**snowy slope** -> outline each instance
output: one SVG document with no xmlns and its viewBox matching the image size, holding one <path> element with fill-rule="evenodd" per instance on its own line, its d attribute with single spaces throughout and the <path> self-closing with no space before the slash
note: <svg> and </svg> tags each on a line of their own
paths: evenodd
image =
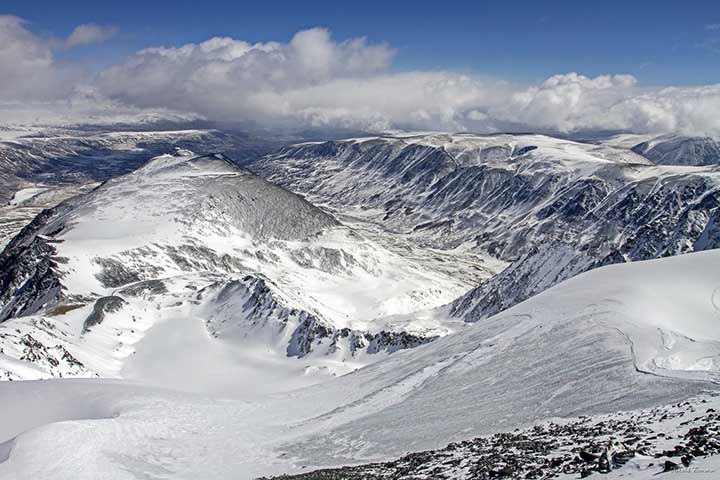
<svg viewBox="0 0 720 480">
<path fill-rule="evenodd" d="M 314 418 L 319 432 L 300 444 L 287 445 L 289 454 L 331 462 L 346 454 L 345 464 L 353 459 L 374 460 L 377 455 L 433 448 L 470 435 L 514 428 L 548 417 L 596 413 L 649 406 L 677 399 L 719 383 L 720 339 L 718 299 L 720 251 L 713 251 L 658 260 L 601 268 L 569 280 L 501 314 L 482 321 L 462 332 L 398 355 L 327 384 L 293 396 L 286 401 L 314 407 L 324 400 L 327 413 Z M 684 278 L 682 287 L 673 278 Z"/>
<path fill-rule="evenodd" d="M 430 344 L 397 353 L 348 375 L 305 389 L 272 395 L 255 401 L 221 400 L 107 380 L 23 382 L 5 383 L 0 391 L 0 439 L 8 459 L 0 464 L 2 478 L 135 478 L 145 476 L 176 478 L 246 478 L 344 464 L 395 458 L 408 451 L 445 447 L 447 443 L 497 431 L 508 431 L 550 418 L 604 413 L 674 403 L 718 386 L 720 353 L 718 297 L 720 252 L 712 251 L 657 260 L 604 267 L 569 280 L 511 309 Z M 683 278 L 682 286 L 670 279 Z"/>
<path fill-rule="evenodd" d="M 443 448 L 450 442 L 536 424 L 549 418 L 608 413 L 678 402 L 720 384 L 720 269 L 719 174 L 714 167 L 657 166 L 626 149 L 572 142 L 538 135 L 496 136 L 423 134 L 301 144 L 262 159 L 253 168 L 304 197 L 237 167 L 223 155 L 201 155 L 178 149 L 39 214 L 0 254 L 0 380 L 84 378 L 0 383 L 0 478 L 243 478 L 397 458 L 409 451 Z M 51 189 L 11 207 L 23 209 L 51 193 Z"/>
<path fill-rule="evenodd" d="M 240 368 L 244 362 L 278 363 L 279 377 L 282 370 L 327 374 L 343 373 L 375 359 L 373 355 L 418 345 L 453 330 L 454 321 L 386 323 L 384 317 L 435 307 L 451 301 L 473 285 L 472 280 L 392 250 L 341 224 L 337 219 L 299 197 L 237 167 L 221 155 L 199 156 L 180 149 L 176 155 L 162 155 L 131 174 L 109 180 L 91 192 L 71 199 L 40 215 L 0 254 L 0 318 L 8 321 L 0 325 L 5 355 L 34 362 L 49 374 L 78 375 L 78 365 L 61 361 L 66 349 L 82 366 L 81 375 L 124 376 L 131 370 L 134 377 L 145 378 L 143 366 L 129 365 L 144 351 L 156 358 L 158 331 L 178 328 L 178 343 L 186 342 L 188 347 L 165 353 L 169 367 L 197 347 L 220 357 L 227 348 L 238 375 L 258 375 L 261 369 Z M 186 377 L 168 382 L 185 389 L 204 371 L 188 367 Z M 317 364 L 286 363 L 288 357 L 308 359 L 318 355 Z M 11 378 L 26 378 L 10 364 L 4 374 Z M 205 335 L 213 335 L 210 344 L 196 342 Z M 216 387 L 233 390 L 236 386 L 221 382 Z M 147 373 L 153 379 L 164 377 L 156 371 Z M 232 353 L 233 348 L 244 351 L 240 357 Z M 51 352 L 62 347 L 63 356 Z M 248 356 L 254 347 L 258 355 Z"/>
<path fill-rule="evenodd" d="M 195 129 L 175 130 L 151 130 L 152 125 L 135 125 L 136 131 L 122 125 L 107 126 L 95 125 L 57 128 L 38 126 L 0 127 L 0 249 L 44 208 L 55 206 L 59 201 L 87 190 L 90 185 L 134 170 L 156 155 L 173 152 L 176 147 L 228 153 L 239 163 L 258 156 L 284 144 L 284 140 L 255 137 L 239 133 Z"/>
</svg>

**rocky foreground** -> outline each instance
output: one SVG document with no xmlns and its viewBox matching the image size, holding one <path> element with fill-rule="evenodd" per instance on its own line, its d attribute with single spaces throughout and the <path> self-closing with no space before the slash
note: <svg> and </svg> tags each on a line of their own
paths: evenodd
<svg viewBox="0 0 720 480">
<path fill-rule="evenodd" d="M 684 469 L 690 472 L 693 463 L 705 457 L 720 454 L 720 393 L 709 392 L 705 395 L 677 404 L 595 417 L 582 416 L 575 419 L 551 421 L 531 428 L 453 443 L 440 450 L 412 453 L 395 461 L 321 470 L 272 478 L 287 480 L 384 480 L 454 479 L 475 480 L 503 478 L 521 479 L 580 478 L 609 473 L 625 466 L 627 473 L 642 472 L 657 474 Z"/>
</svg>

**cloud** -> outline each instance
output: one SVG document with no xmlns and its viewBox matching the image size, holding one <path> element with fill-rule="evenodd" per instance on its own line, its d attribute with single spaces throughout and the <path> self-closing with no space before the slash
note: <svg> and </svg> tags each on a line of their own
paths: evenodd
<svg viewBox="0 0 720 480">
<path fill-rule="evenodd" d="M 96 118 L 122 111 L 133 117 L 143 112 L 177 112 L 219 121 L 239 121 L 271 128 L 338 127 L 370 130 L 405 129 L 495 131 L 525 131 L 570 132 L 584 130 L 620 130 L 642 133 L 667 132 L 720 136 L 720 86 L 645 88 L 632 75 L 612 74 L 590 77 L 573 72 L 554 75 L 537 84 L 522 85 L 480 75 L 438 70 L 400 72 L 393 69 L 394 50 L 388 45 L 359 38 L 337 41 L 327 29 L 315 28 L 298 32 L 287 42 L 253 43 L 223 36 L 175 47 L 156 47 L 144 49 L 93 76 L 54 57 L 53 42 L 31 33 L 20 18 L 0 15 L 0 103 L 0 114 L 4 119 L 8 111 L 37 111 L 46 107 L 48 111 L 62 112 L 63 118 L 86 115 Z M 78 45 L 108 37 L 109 31 L 79 26 L 64 43 Z M 11 102 L 21 102 L 22 108 L 6 108 Z"/>
<path fill-rule="evenodd" d="M 289 97 L 301 90 L 328 84 L 341 79 L 370 79 L 387 69 L 392 59 L 393 51 L 383 44 L 371 45 L 363 38 L 334 43 L 327 30 L 316 28 L 298 32 L 287 45 L 275 42 L 253 44 L 225 37 L 217 37 L 198 44 L 190 44 L 175 48 L 151 48 L 140 51 L 122 64 L 111 67 L 100 75 L 99 84 L 101 90 L 110 96 L 133 104 L 149 106 L 170 105 L 213 116 L 228 119 L 238 116 L 256 115 L 266 117 L 291 115 Z"/>
<path fill-rule="evenodd" d="M 21 102 L 31 100 L 43 101 L 68 95 L 80 79 L 81 72 L 73 66 L 59 62 L 54 58 L 51 41 L 40 38 L 25 28 L 25 22 L 21 18 L 10 15 L 0 15 L 0 84 L 0 100 Z"/>
<path fill-rule="evenodd" d="M 607 115 L 607 109 L 626 95 L 631 94 L 631 90 L 637 83 L 635 78 L 630 75 L 604 75 L 592 78 L 575 73 L 551 76 L 541 84 L 512 94 L 509 99 L 493 112 L 494 116 L 546 129 L 555 129 L 563 131 L 598 128 L 611 128 L 611 122 Z"/>
<path fill-rule="evenodd" d="M 116 32 L 116 28 L 109 26 L 98 25 L 93 23 L 78 25 L 71 33 L 65 41 L 65 47 L 69 48 L 96 43 L 102 42 L 114 36 Z"/>
<path fill-rule="evenodd" d="M 709 24 L 705 26 L 705 29 L 711 31 L 720 31 L 720 23 L 716 23 L 714 24 Z"/>
<path fill-rule="evenodd" d="M 394 51 L 386 45 L 370 43 L 364 38 L 335 42 L 324 28 L 298 32 L 288 44 L 274 42 L 254 44 L 230 38 L 213 38 L 205 42 L 173 48 L 153 48 L 140 51 L 126 61 L 103 72 L 98 83 L 101 92 L 120 102 L 145 107 L 163 107 L 191 111 L 212 119 L 253 121 L 266 126 L 300 126 L 337 127 L 380 130 L 393 128 L 490 131 L 519 129 L 569 132 L 581 130 L 624 130 L 638 132 L 678 131 L 683 133 L 720 135 L 720 127 L 712 114 L 712 106 L 718 106 L 719 86 L 678 89 L 643 89 L 633 76 L 621 74 L 589 77 L 573 72 L 555 75 L 536 85 L 523 86 L 485 77 L 446 71 L 393 72 L 390 68 Z"/>
<path fill-rule="evenodd" d="M 35 34 L 27 28 L 27 22 L 17 16 L 9 15 L 0 15 L 0 89 L 0 102 L 6 103 L 5 110 L 10 109 L 7 104 L 19 103 L 26 104 L 34 102 L 43 103 L 55 100 L 66 100 L 80 90 L 87 89 L 92 80 L 85 68 L 71 62 L 58 60 L 55 54 L 56 50 L 74 47 L 104 40 L 114 34 L 114 28 L 90 24 L 81 25 L 74 29 L 67 39 L 47 38 Z"/>
</svg>

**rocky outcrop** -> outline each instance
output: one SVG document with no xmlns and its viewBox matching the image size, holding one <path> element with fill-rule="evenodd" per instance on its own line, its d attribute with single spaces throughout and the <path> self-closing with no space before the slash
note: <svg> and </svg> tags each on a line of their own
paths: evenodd
<svg viewBox="0 0 720 480">
<path fill-rule="evenodd" d="M 646 460 L 637 461 L 634 470 L 648 471 L 651 475 L 690 467 L 697 459 L 720 454 L 720 415 L 714 409 L 705 407 L 709 400 L 696 398 L 680 404 L 658 407 L 648 410 L 626 412 L 600 417 L 584 417 L 560 423 L 549 422 L 527 429 L 497 434 L 449 444 L 444 449 L 412 453 L 393 461 L 271 477 L 276 480 L 408 480 L 423 478 L 442 479 L 464 478 L 477 480 L 504 479 L 544 479 L 570 476 L 583 478 L 612 472 L 639 456 Z"/>
<path fill-rule="evenodd" d="M 101 324 L 104 319 L 106 314 L 115 312 L 121 309 L 127 302 L 120 297 L 116 296 L 107 296 L 98 299 L 94 305 L 93 310 L 83 323 L 82 333 L 86 333 L 93 326 Z"/>
<path fill-rule="evenodd" d="M 65 203 L 57 207 L 43 211 L 12 240 L 0 254 L 0 322 L 13 317 L 32 314 L 45 307 L 55 305 L 62 297 L 62 288 L 57 268 L 63 259 L 57 257 L 52 239 L 42 235 L 47 229 L 52 220 L 65 208 Z"/>
<path fill-rule="evenodd" d="M 574 215 L 564 213 L 554 220 L 552 227 L 559 233 L 549 235 L 544 242 L 535 241 L 529 250 L 506 269 L 469 292 L 452 304 L 452 313 L 472 321 L 491 316 L 575 275 L 600 266 L 621 262 L 645 260 L 720 247 L 720 236 L 715 226 L 720 219 L 720 191 L 715 181 L 701 176 L 688 175 L 670 178 L 662 182 L 652 179 L 634 183 L 598 199 L 594 207 Z M 579 204 L 573 201 L 574 211 Z"/>
<path fill-rule="evenodd" d="M 208 329 L 215 338 L 232 338 L 240 331 L 243 337 L 270 334 L 287 345 L 285 350 L 288 357 L 304 358 L 310 355 L 339 355 L 346 358 L 350 358 L 362 352 L 370 354 L 388 353 L 430 342 L 437 337 L 415 335 L 402 331 L 383 331 L 372 333 L 346 328 L 338 328 L 317 314 L 289 306 L 289 302 L 281 297 L 276 288 L 270 286 L 269 280 L 255 275 L 248 275 L 240 280 L 222 281 L 211 284 L 197 293 L 196 300 L 208 302 L 215 311 L 208 316 Z"/>
</svg>

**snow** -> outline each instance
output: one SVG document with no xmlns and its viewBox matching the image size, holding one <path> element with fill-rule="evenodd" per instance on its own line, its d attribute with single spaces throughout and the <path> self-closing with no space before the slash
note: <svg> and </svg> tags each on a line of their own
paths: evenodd
<svg viewBox="0 0 720 480">
<path fill-rule="evenodd" d="M 718 369 L 695 371 L 688 362 L 663 366 L 657 360 L 669 354 L 689 355 L 696 359 L 718 358 L 720 351 L 719 314 L 713 301 L 720 281 L 718 250 L 650 261 L 604 267 L 565 282 L 501 314 L 429 344 L 395 354 L 355 372 L 306 388 L 264 395 L 255 387 L 272 383 L 272 377 L 239 380 L 234 374 L 234 359 L 212 349 L 192 318 L 166 324 L 143 339 L 150 347 L 137 353 L 126 372 L 144 378 L 143 386 L 128 380 L 53 380 L 4 383 L 0 389 L 0 443 L 13 439 L 9 459 L 0 464 L 1 478 L 133 478 L 134 474 L 162 475 L 174 478 L 246 478 L 318 467 L 394 458 L 407 451 L 441 447 L 451 441 L 529 425 L 554 417 L 609 413 L 679 401 L 718 385 Z M 175 334 L 180 345 L 193 338 L 192 353 L 184 362 L 161 345 Z M 237 382 L 235 393 L 229 388 L 218 397 L 208 397 L 214 382 Z M 205 395 L 178 392 L 183 380 L 190 390 L 209 388 Z M 172 391 L 153 387 L 174 376 Z M 193 370 L 206 372 L 209 378 L 199 385 Z M 661 333 L 693 340 L 671 343 Z M 665 279 L 669 272 L 685 281 L 683 285 Z"/>
<path fill-rule="evenodd" d="M 15 193 L 10 201 L 10 205 L 18 205 L 46 191 L 48 189 L 45 187 L 30 187 L 19 190 Z"/>
<path fill-rule="evenodd" d="M 414 143 L 436 147 L 442 147 L 457 159 L 468 158 L 483 158 L 482 152 L 492 148 L 509 147 L 516 153 L 526 147 L 536 147 L 523 155 L 534 159 L 541 158 L 550 159 L 554 162 L 565 163 L 570 166 L 577 166 L 587 162 L 594 163 L 624 163 L 646 165 L 651 163 L 640 155 L 622 148 L 613 148 L 609 146 L 594 145 L 551 137 L 544 135 L 519 135 L 499 134 L 486 136 L 473 134 L 428 134 L 412 137 L 400 137 Z M 507 157 L 501 157 L 497 160 L 507 161 Z"/>
<path fill-rule="evenodd" d="M 220 156 L 196 157 L 191 151 L 179 150 L 173 155 L 162 155 L 131 174 L 114 179 L 66 206 L 44 229 L 61 261 L 57 267 L 66 297 L 77 298 L 36 312 L 39 316 L 16 319 L 0 325 L 0 332 L 15 342 L 5 349 L 17 358 L 24 355 L 21 337 L 27 334 L 50 348 L 64 348 L 85 367 L 81 375 L 95 374 L 111 378 L 119 377 L 186 390 L 256 396 L 261 389 L 244 389 L 223 381 L 226 375 L 237 379 L 238 386 L 267 376 L 267 387 L 259 393 L 313 384 L 381 359 L 387 352 L 368 354 L 355 351 L 353 346 L 324 340 L 312 347 L 316 352 L 301 360 L 287 357 L 296 349 L 293 330 L 301 325 L 300 315 L 312 315 L 335 330 L 350 329 L 359 335 L 404 331 L 423 338 L 449 334 L 463 323 L 430 313 L 416 323 L 411 313 L 445 305 L 476 284 L 478 276 L 489 272 L 458 275 L 451 265 L 466 255 L 462 252 L 427 251 L 399 241 L 390 242 L 364 222 L 340 223 L 335 217 L 298 197 L 239 168 Z M 214 297 L 195 298 L 198 292 L 241 281 L 248 275 L 266 280 L 273 298 L 289 311 L 290 323 L 284 318 L 263 319 L 237 314 L 250 308 L 242 302 L 229 303 Z M 126 302 L 121 311 L 108 314 L 102 324 L 84 333 L 83 324 L 98 297 L 118 296 Z M 191 368 L 204 362 L 190 361 L 186 353 L 198 351 L 226 367 L 209 376 L 204 368 Z M 124 290 L 151 280 L 159 282 L 165 290 L 156 294 L 133 296 Z M 244 325 L 233 337 L 210 338 L 213 322 Z M 53 373 L 76 374 L 74 365 L 49 368 Z M 163 349 L 164 337 L 170 337 L 185 348 Z M 22 371 L 8 366 L 7 373 L 14 378 L 27 378 Z M 172 374 L 179 364 L 185 367 L 184 379 Z M 473 265 L 475 256 L 468 255 L 461 264 Z M 48 352 L 47 364 L 51 366 L 56 355 Z"/>
<path fill-rule="evenodd" d="M 440 448 L 453 441 L 530 426 L 553 418 L 603 414 L 676 402 L 720 385 L 720 254 L 718 250 L 600 268 L 567 280 L 501 313 L 470 325 L 451 315 L 449 302 L 508 265 L 477 252 L 470 239 L 444 249 L 408 239 L 402 230 L 391 232 L 376 219 L 382 210 L 312 204 L 233 165 L 221 156 L 201 156 L 182 150 L 158 158 L 133 173 L 112 180 L 62 209 L 40 233 L 56 250 L 65 299 L 29 315 L 0 323 L 0 376 L 17 381 L 0 383 L 0 478 L 245 478 L 395 458 L 406 452 Z M 621 176 L 653 178 L 704 170 L 693 167 L 655 167 L 610 147 L 582 144 L 540 136 L 488 136 L 427 135 L 416 141 L 445 149 L 456 163 L 469 164 L 478 159 L 513 171 L 554 169 L 590 177 L 609 165 L 620 165 Z M 323 329 L 346 328 L 361 336 L 390 331 L 441 338 L 409 350 L 355 348 L 348 336 L 321 336 Z M 122 304 L 87 329 L 86 322 L 102 297 L 121 298 Z M 634 476 L 648 473 L 642 464 L 628 465 L 621 472 Z M 352 139 L 364 149 L 385 138 Z M 518 153 L 498 158 L 493 149 Z M 411 160 L 437 160 L 420 153 Z M 400 138 L 389 141 L 404 146 L 411 140 Z M 86 380 L 51 377 L 101 377 Z"/>
</svg>

